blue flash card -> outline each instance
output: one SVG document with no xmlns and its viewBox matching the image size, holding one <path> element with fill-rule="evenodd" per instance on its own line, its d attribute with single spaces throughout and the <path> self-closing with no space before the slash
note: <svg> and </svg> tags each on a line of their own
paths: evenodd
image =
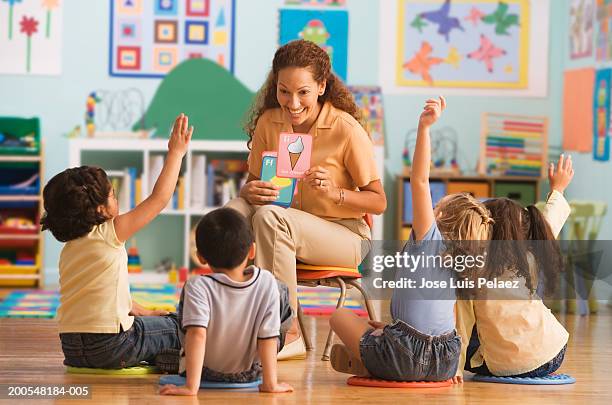
<svg viewBox="0 0 612 405">
<path fill-rule="evenodd" d="M 262 160 L 261 177 L 260 175 L 261 180 L 273 183 L 275 185 L 280 187 L 279 196 L 276 201 L 272 202 L 272 204 L 287 208 L 291 205 L 297 180 L 293 178 L 287 178 L 277 177 L 276 173 L 277 171 L 277 156 L 269 153 L 264 153 Z"/>
</svg>

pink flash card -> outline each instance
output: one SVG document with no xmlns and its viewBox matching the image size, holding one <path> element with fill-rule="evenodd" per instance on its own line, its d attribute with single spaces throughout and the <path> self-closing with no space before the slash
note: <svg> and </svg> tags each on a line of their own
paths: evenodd
<svg viewBox="0 0 612 405">
<path fill-rule="evenodd" d="M 281 133 L 279 140 L 277 170 L 277 176 L 287 178 L 301 178 L 305 177 L 304 172 L 310 168 L 310 163 L 312 151 L 312 138 L 309 134 L 289 133 Z"/>
</svg>

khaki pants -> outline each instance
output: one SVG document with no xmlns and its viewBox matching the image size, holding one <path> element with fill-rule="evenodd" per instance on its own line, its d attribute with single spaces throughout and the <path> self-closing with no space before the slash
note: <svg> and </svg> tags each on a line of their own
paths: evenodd
<svg viewBox="0 0 612 405">
<path fill-rule="evenodd" d="M 369 228 L 363 219 L 352 219 L 329 221 L 303 211 L 291 208 L 286 209 L 275 205 L 253 206 L 241 198 L 235 198 L 225 206 L 236 210 L 245 216 L 252 226 L 256 244 L 255 265 L 272 272 L 274 276 L 288 285 L 291 309 L 297 315 L 297 292 L 296 259 L 306 264 L 345 267 L 357 267 L 369 250 L 371 237 Z"/>
</svg>

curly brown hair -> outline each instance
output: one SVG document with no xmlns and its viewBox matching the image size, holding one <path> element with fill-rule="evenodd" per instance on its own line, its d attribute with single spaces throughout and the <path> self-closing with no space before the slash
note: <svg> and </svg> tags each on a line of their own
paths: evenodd
<svg viewBox="0 0 612 405">
<path fill-rule="evenodd" d="M 315 81 L 320 84 L 326 82 L 325 93 L 317 98 L 320 103 L 330 101 L 333 106 L 350 114 L 365 128 L 361 111 L 355 102 L 352 94 L 343 82 L 331 71 L 331 62 L 327 53 L 313 42 L 304 40 L 295 40 L 284 45 L 277 50 L 273 59 L 272 67 L 265 82 L 257 94 L 255 101 L 248 113 L 247 121 L 244 128 L 249 137 L 248 146 L 250 147 L 258 120 L 266 110 L 280 107 L 277 97 L 277 83 L 279 70 L 289 67 L 307 68 L 312 74 Z"/>
<path fill-rule="evenodd" d="M 83 166 L 76 168 L 70 168 L 54 176 L 43 189 L 43 196 L 45 212 L 41 220 L 42 231 L 49 229 L 54 237 L 61 242 L 66 242 L 83 236 L 90 232 L 93 226 L 103 223 L 108 219 L 98 209 L 101 205 L 106 206 L 111 190 L 111 186 L 105 171 L 98 167 Z"/>
</svg>

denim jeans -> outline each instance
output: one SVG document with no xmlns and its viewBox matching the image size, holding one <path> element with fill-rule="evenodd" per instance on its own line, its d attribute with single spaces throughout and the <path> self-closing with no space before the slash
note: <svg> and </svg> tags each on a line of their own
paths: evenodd
<svg viewBox="0 0 612 405">
<path fill-rule="evenodd" d="M 562 364 L 567 347 L 566 344 L 557 355 L 552 360 L 531 371 L 520 374 L 508 376 L 506 377 L 519 377 L 523 378 L 534 377 L 544 377 L 556 371 Z M 477 374 L 489 376 L 495 376 L 490 371 L 484 361 L 482 365 L 477 367 L 471 367 L 470 362 L 480 345 L 476 327 L 474 326 L 467 350 L 467 360 L 464 369 Z"/>
<path fill-rule="evenodd" d="M 381 335 L 372 334 L 373 330 L 368 330 L 362 337 L 360 343 L 361 360 L 368 371 L 372 376 L 386 380 L 399 381 L 445 381 L 454 376 L 458 365 L 461 347 L 460 337 L 454 331 L 438 336 L 431 336 L 420 332 L 416 329 L 400 320 L 396 320 L 393 324 L 385 326 Z"/>
<path fill-rule="evenodd" d="M 129 330 L 116 333 L 64 333 L 60 334 L 62 349 L 65 357 L 64 364 L 77 367 L 99 368 L 118 369 L 137 365 L 143 361 L 153 364 L 156 356 L 165 350 L 171 349 L 180 350 L 180 343 L 178 335 L 178 317 L 173 313 L 166 316 L 138 316 L 134 318 L 134 323 Z"/>
</svg>

